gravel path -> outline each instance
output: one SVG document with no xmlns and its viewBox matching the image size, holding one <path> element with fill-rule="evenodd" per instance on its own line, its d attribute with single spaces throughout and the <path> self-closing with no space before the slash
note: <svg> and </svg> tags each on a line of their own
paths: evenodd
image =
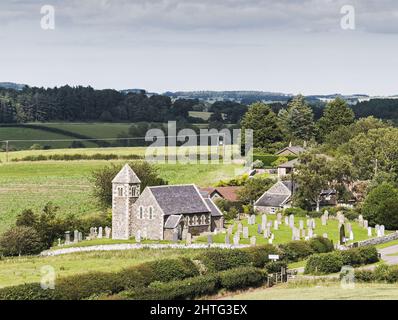
<svg viewBox="0 0 398 320">
<path fill-rule="evenodd" d="M 398 245 L 394 245 L 386 248 L 380 249 L 378 250 L 381 255 L 382 260 L 383 260 L 389 265 L 396 265 L 398 264 Z M 397 255 L 391 256 L 389 255 L 392 254 L 397 254 Z"/>
<path fill-rule="evenodd" d="M 53 250 L 44 251 L 39 255 L 44 256 L 56 256 L 66 254 L 81 252 L 104 251 L 132 250 L 136 250 L 145 248 L 152 249 L 201 249 L 212 248 L 233 249 L 237 249 L 249 247 L 249 245 L 241 245 L 237 246 L 221 244 L 213 244 L 209 245 L 205 244 L 195 244 L 191 245 L 175 244 L 114 244 L 112 245 L 102 245 L 82 247 L 75 247 Z"/>
</svg>

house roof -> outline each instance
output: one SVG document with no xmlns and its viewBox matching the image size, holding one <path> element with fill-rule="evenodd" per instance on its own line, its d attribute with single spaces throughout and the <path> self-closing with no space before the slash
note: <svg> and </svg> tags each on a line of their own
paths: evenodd
<svg viewBox="0 0 398 320">
<path fill-rule="evenodd" d="M 277 152 L 276 155 L 278 155 L 286 151 L 290 151 L 292 153 L 296 155 L 298 155 L 306 150 L 303 147 L 299 146 L 290 146 L 288 147 L 287 147 Z"/>
<path fill-rule="evenodd" d="M 205 188 L 201 188 L 200 190 L 202 195 L 205 196 L 211 196 L 215 193 L 217 193 L 223 198 L 230 201 L 234 202 L 238 201 L 238 191 L 242 188 L 234 186 L 233 186 L 230 186 L 226 187 L 221 187 L 211 188 L 213 187 Z"/>
<path fill-rule="evenodd" d="M 298 163 L 298 159 L 295 159 L 291 160 L 278 166 L 278 168 L 294 168 L 297 163 Z"/>
<path fill-rule="evenodd" d="M 210 198 L 205 198 L 205 201 L 209 208 L 210 208 L 211 212 L 211 216 L 215 217 L 222 216 L 223 216 L 222 212 L 219 209 Z"/>
<path fill-rule="evenodd" d="M 264 193 L 262 197 L 255 203 L 255 206 L 275 207 L 279 207 L 286 203 L 287 201 L 290 197 L 290 195 L 274 194 L 268 193 Z"/>
<path fill-rule="evenodd" d="M 287 181 L 281 181 L 281 182 L 285 187 L 289 189 L 289 191 L 294 193 L 297 189 L 297 183 L 294 182 L 290 180 L 285 180 Z"/>
<path fill-rule="evenodd" d="M 196 186 L 192 185 L 177 185 L 173 186 L 163 186 L 149 187 L 149 188 L 162 210 L 165 215 L 176 215 L 180 214 L 201 213 L 207 213 L 211 212 L 211 210 L 206 203 L 203 198 Z"/>
<path fill-rule="evenodd" d="M 122 169 L 116 176 L 112 181 L 112 183 L 121 183 L 119 184 L 132 183 L 137 184 L 141 183 L 140 179 L 138 177 L 128 164 L 126 164 Z"/>
<path fill-rule="evenodd" d="M 164 226 L 165 229 L 173 229 L 177 227 L 180 222 L 182 215 L 170 215 L 167 219 Z"/>
</svg>

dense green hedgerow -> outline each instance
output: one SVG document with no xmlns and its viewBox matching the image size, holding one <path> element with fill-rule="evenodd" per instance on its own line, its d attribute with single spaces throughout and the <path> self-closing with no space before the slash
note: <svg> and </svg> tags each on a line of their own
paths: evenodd
<svg viewBox="0 0 398 320">
<path fill-rule="evenodd" d="M 378 253 L 375 247 L 362 247 L 341 251 L 336 251 L 328 253 L 318 254 L 311 256 L 307 261 L 305 269 L 305 273 L 314 274 L 325 274 L 339 272 L 344 265 L 348 265 L 353 267 L 357 267 L 363 265 L 374 263 L 379 261 Z"/>
<path fill-rule="evenodd" d="M 213 272 L 222 271 L 243 266 L 251 266 L 251 260 L 250 255 L 248 252 L 241 250 L 231 250 L 216 249 L 212 250 L 209 250 L 197 257 L 198 260 L 200 260 L 207 270 L 209 272 Z"/>
<path fill-rule="evenodd" d="M 249 255 L 251 262 L 253 266 L 258 268 L 262 268 L 270 261 L 269 259 L 269 255 L 272 254 L 276 254 L 280 255 L 281 251 L 276 247 L 272 245 L 268 244 L 267 245 L 257 246 L 241 249 Z"/>
<path fill-rule="evenodd" d="M 156 282 L 152 284 L 148 287 L 144 288 L 139 288 L 124 293 L 123 296 L 129 299 L 142 300 L 178 300 L 198 298 L 202 296 L 216 293 L 221 289 L 233 290 L 242 289 L 249 287 L 260 286 L 265 282 L 267 276 L 265 272 L 262 270 L 251 267 L 244 268 L 239 268 L 211 274 L 205 275 L 198 277 L 190 278 L 180 281 L 176 281 L 165 283 Z"/>
<path fill-rule="evenodd" d="M 284 244 L 282 244 L 279 246 L 283 253 L 284 260 L 285 259 L 289 261 L 294 262 L 295 262 L 303 259 L 313 254 L 314 254 L 314 252 L 309 242 L 307 241 L 299 240 L 301 241 L 292 241 L 288 243 Z"/>
<path fill-rule="evenodd" d="M 334 250 L 333 242 L 330 240 L 326 238 L 322 237 L 316 237 L 309 240 L 309 244 L 312 249 L 315 253 L 325 253 L 330 252 Z"/>
</svg>

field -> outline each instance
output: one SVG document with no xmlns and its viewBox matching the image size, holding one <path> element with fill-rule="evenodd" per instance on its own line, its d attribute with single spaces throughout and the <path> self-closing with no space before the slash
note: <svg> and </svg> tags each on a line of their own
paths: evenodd
<svg viewBox="0 0 398 320">
<path fill-rule="evenodd" d="M 258 289 L 235 295 L 226 297 L 223 299 L 240 300 L 398 300 L 398 288 L 396 284 L 355 284 L 354 289 L 341 287 L 339 282 L 329 281 L 331 282 L 297 285 L 293 283 L 280 285 L 270 288 Z"/>
<path fill-rule="evenodd" d="M 190 117 L 200 118 L 206 121 L 208 120 L 213 113 L 211 112 L 194 111 L 190 111 L 189 114 Z"/>
<path fill-rule="evenodd" d="M 329 239 L 333 241 L 335 244 L 338 243 L 339 237 L 338 221 L 330 218 L 326 226 L 322 226 L 320 217 L 315 219 L 316 227 L 313 233 L 319 236 L 323 236 L 324 233 L 327 233 Z M 292 232 L 290 227 L 284 224 L 284 218 L 281 225 L 280 225 L 278 230 L 271 229 L 275 236 L 273 243 L 276 244 L 286 243 L 292 240 Z M 268 243 L 268 239 L 265 239 L 262 234 L 257 234 L 257 225 L 261 223 L 261 214 L 256 217 L 256 225 L 248 225 L 247 220 L 248 219 L 242 220 L 242 225 L 249 227 L 249 237 L 256 236 L 256 244 L 264 244 Z M 357 222 L 351 222 L 354 235 L 354 241 L 359 241 L 369 239 L 367 235 L 367 229 L 360 227 Z M 225 234 L 219 234 L 212 237 L 214 242 L 223 243 L 225 242 Z M 303 220 L 306 227 L 306 218 L 295 217 L 295 226 L 299 228 L 299 220 Z M 250 244 L 250 239 L 243 239 L 241 235 L 241 244 Z M 268 221 L 274 221 L 277 217 L 274 215 L 268 215 L 267 217 Z M 207 237 L 202 237 L 197 240 L 200 242 L 207 242 Z M 237 230 L 237 223 L 235 223 L 233 229 L 234 234 Z M 374 228 L 372 233 L 375 234 Z M 232 244 L 232 237 L 231 239 L 230 238 Z"/>
<path fill-rule="evenodd" d="M 94 200 L 91 196 L 89 177 L 93 169 L 97 169 L 112 163 L 125 163 L 120 161 L 47 161 L 45 162 L 25 162 L 0 164 L 0 233 L 4 232 L 15 220 L 16 216 L 24 209 L 30 208 L 37 211 L 42 209 L 45 204 L 50 201 L 60 207 L 60 214 L 72 213 L 78 216 L 92 213 L 97 211 Z M 234 177 L 238 165 L 172 164 L 158 164 L 159 174 L 171 184 L 195 183 L 199 186 L 209 186 L 220 180 Z"/>
<path fill-rule="evenodd" d="M 168 258 L 174 258 L 183 256 L 192 258 L 200 254 L 201 250 L 185 250 L 171 249 L 159 250 L 142 249 L 142 250 L 102 252 L 96 252 L 78 253 L 52 257 L 28 257 L 4 259 L 0 260 L 0 288 L 3 287 L 33 282 L 40 281 L 41 277 L 41 267 L 46 266 L 54 267 L 57 277 L 62 277 L 70 275 L 92 271 L 103 271 L 105 272 L 118 271 L 126 267 L 153 260 Z"/>
</svg>

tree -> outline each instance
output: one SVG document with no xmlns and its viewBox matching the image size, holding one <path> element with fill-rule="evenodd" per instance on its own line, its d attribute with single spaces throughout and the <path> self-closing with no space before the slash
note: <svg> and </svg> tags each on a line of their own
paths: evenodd
<svg viewBox="0 0 398 320">
<path fill-rule="evenodd" d="M 110 164 L 112 165 L 93 171 L 90 178 L 92 185 L 93 194 L 101 208 L 105 209 L 110 207 L 112 203 L 112 181 L 117 174 L 122 169 L 122 165 Z M 156 167 L 147 162 L 137 162 L 130 162 L 129 164 L 141 181 L 141 192 L 148 186 L 161 185 L 166 185 L 167 181 L 161 178 Z"/>
<path fill-rule="evenodd" d="M 16 226 L 34 227 L 36 225 L 37 221 L 37 217 L 35 213 L 30 209 L 24 209 L 17 217 L 16 222 Z"/>
<path fill-rule="evenodd" d="M 298 173 L 294 175 L 293 179 L 299 186 L 294 197 L 294 202 L 303 208 L 311 210 L 312 205 L 316 204 L 317 211 L 319 211 L 320 200 L 320 195 L 321 191 L 328 188 L 331 177 L 331 173 L 329 161 L 323 156 L 319 156 L 315 154 L 305 153 L 299 157 L 299 163 L 296 167 Z"/>
<path fill-rule="evenodd" d="M 348 126 L 354 122 L 354 112 L 349 108 L 344 100 L 340 98 L 336 98 L 335 100 L 327 104 L 322 117 L 318 122 L 319 138 L 322 142 L 328 134 L 332 132 L 337 130 L 340 126 Z"/>
<path fill-rule="evenodd" d="M 249 179 L 242 188 L 238 191 L 238 195 L 239 199 L 242 203 L 247 205 L 252 203 L 260 198 L 264 192 L 268 190 L 275 182 L 273 179 L 267 178 L 252 178 L 254 179 Z"/>
<path fill-rule="evenodd" d="M 370 191 L 365 200 L 362 209 L 362 213 L 364 218 L 368 220 L 370 225 L 377 225 L 375 224 L 383 225 L 390 230 L 394 230 L 398 228 L 398 189 L 392 185 L 388 183 L 382 183 L 382 184 Z"/>
<path fill-rule="evenodd" d="M 242 120 L 241 124 L 243 131 L 250 129 L 254 130 L 253 135 L 253 139 L 254 147 L 258 148 L 262 148 L 268 151 L 274 151 L 275 147 L 275 143 L 282 142 L 283 140 L 283 134 L 279 125 L 277 117 L 270 107 L 262 103 L 253 103 L 249 108 Z"/>
<path fill-rule="evenodd" d="M 43 248 L 40 237 L 34 228 L 22 226 L 12 228 L 4 233 L 0 238 L 0 249 L 1 253 L 5 256 L 17 256 L 35 254 L 39 253 Z"/>
<path fill-rule="evenodd" d="M 290 140 L 308 141 L 311 140 L 314 135 L 314 116 L 312 110 L 308 105 L 302 95 L 298 95 L 288 104 L 288 108 L 287 113 L 281 112 L 280 113 L 283 122 L 286 127 L 286 131 Z"/>
</svg>

